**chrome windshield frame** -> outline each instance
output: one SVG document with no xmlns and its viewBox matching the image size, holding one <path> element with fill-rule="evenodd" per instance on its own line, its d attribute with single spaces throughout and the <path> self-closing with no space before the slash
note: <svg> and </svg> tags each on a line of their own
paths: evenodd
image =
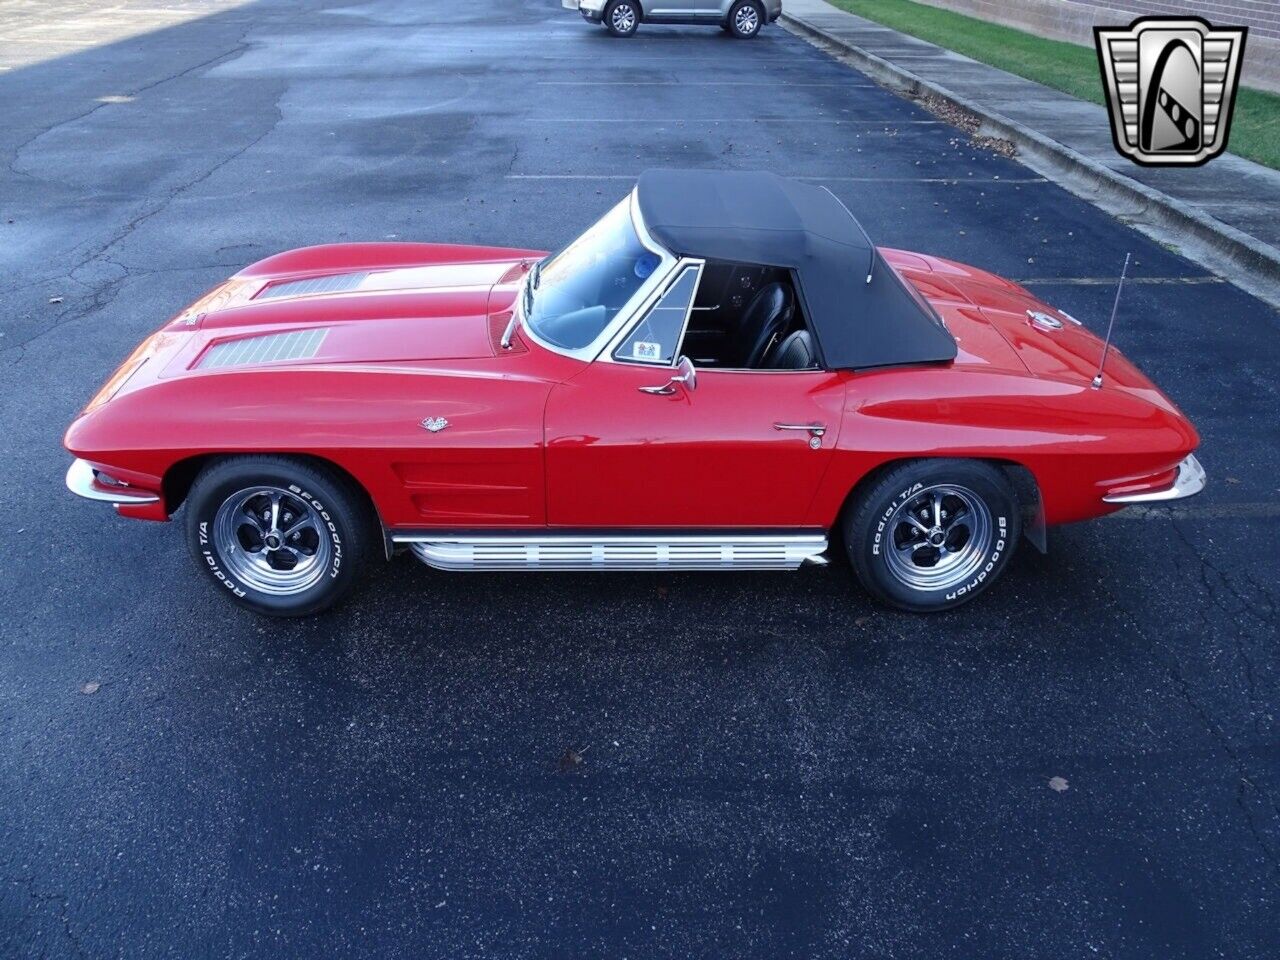
<svg viewBox="0 0 1280 960">
<path fill-rule="evenodd" d="M 519 327 L 536 345 L 554 353 L 589 363 L 600 357 L 622 330 L 628 329 L 639 313 L 653 298 L 654 290 L 665 289 L 667 280 L 682 263 L 681 259 L 658 244 L 649 233 L 640 214 L 637 194 L 634 188 L 628 196 L 628 207 L 633 227 L 642 246 L 660 258 L 660 263 L 636 290 L 628 302 L 602 330 L 592 342 L 581 348 L 569 349 L 551 343 L 538 335 L 524 314 L 525 291 L 533 272 L 528 271 L 517 295 L 514 312 Z"/>
</svg>

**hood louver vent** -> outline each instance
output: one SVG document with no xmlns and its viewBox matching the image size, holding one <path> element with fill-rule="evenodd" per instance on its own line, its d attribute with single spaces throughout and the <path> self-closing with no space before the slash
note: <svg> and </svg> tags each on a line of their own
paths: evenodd
<svg viewBox="0 0 1280 960">
<path fill-rule="evenodd" d="M 216 343 L 205 352 L 198 365 L 198 369 L 217 369 L 313 358 L 317 354 L 328 329 L 308 329 L 291 332 L 244 338 Z"/>
<path fill-rule="evenodd" d="M 324 294 L 347 291 L 359 287 L 368 276 L 367 272 L 332 275 L 279 283 L 270 285 L 258 293 L 254 299 L 259 300 L 307 295 Z"/>
</svg>

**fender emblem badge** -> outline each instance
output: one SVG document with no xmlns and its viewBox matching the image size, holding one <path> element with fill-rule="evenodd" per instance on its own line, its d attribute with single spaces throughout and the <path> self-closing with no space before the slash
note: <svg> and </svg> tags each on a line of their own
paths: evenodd
<svg viewBox="0 0 1280 960">
<path fill-rule="evenodd" d="M 447 427 L 450 423 L 442 417 L 429 417 L 422 420 L 420 424 L 423 428 L 433 433 L 439 432 Z"/>
</svg>

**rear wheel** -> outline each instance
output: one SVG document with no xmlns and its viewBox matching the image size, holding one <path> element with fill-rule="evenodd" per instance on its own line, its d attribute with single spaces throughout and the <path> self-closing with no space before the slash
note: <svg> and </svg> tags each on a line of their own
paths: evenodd
<svg viewBox="0 0 1280 960">
<path fill-rule="evenodd" d="M 617 37 L 629 37 L 635 33 L 640 21 L 640 9 L 635 0 L 613 0 L 604 8 L 603 21 L 610 34 Z"/>
<path fill-rule="evenodd" d="M 728 17 L 727 28 L 731 34 L 740 39 L 749 39 L 754 37 L 758 34 L 764 23 L 764 11 L 756 0 L 739 0 L 731 9 Z"/>
<path fill-rule="evenodd" d="M 373 539 L 374 525 L 368 506 L 346 478 L 322 465 L 287 457 L 234 457 L 213 464 L 197 477 L 187 501 L 187 532 L 190 548 L 198 565 L 225 594 L 240 605 L 263 614 L 286 617 L 316 614 L 337 602 L 354 583 Z"/>
<path fill-rule="evenodd" d="M 891 469 L 864 491 L 845 514 L 844 529 L 846 548 L 858 579 L 875 598 L 902 609 L 920 612 L 943 610 L 958 606 L 988 589 L 1008 564 L 1017 544 L 1020 518 L 1014 489 L 1001 471 L 980 461 L 940 459 L 910 461 Z"/>
</svg>

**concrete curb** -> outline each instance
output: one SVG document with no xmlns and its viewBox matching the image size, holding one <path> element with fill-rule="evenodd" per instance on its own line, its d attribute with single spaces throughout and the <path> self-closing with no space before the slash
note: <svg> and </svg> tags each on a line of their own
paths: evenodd
<svg viewBox="0 0 1280 960">
<path fill-rule="evenodd" d="M 889 88 L 915 97 L 926 93 L 940 98 L 982 119 L 978 135 L 1005 138 L 1018 146 L 1018 158 L 1033 169 L 1159 241 L 1176 245 L 1180 252 L 1280 310 L 1280 251 L 1210 216 L 1181 206 L 1176 199 L 1117 173 L 1041 133 L 867 51 L 783 11 L 781 19 L 794 32 L 845 55 L 858 69 Z"/>
</svg>

